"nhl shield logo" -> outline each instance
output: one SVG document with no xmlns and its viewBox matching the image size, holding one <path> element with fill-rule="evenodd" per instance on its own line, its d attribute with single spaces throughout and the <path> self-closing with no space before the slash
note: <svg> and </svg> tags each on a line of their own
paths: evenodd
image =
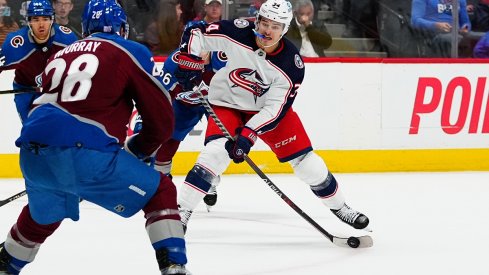
<svg viewBox="0 0 489 275">
<path fill-rule="evenodd" d="M 122 205 L 120 204 L 116 206 L 115 205 L 114 210 L 118 213 L 120 213 L 124 211 L 125 209 L 126 208 Z"/>
</svg>

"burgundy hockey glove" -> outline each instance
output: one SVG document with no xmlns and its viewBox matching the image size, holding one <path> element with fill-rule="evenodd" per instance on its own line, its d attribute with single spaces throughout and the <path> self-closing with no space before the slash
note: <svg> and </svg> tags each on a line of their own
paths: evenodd
<svg viewBox="0 0 489 275">
<path fill-rule="evenodd" d="M 183 86 L 183 90 L 188 91 L 193 90 L 193 86 L 198 86 L 202 80 L 202 76 L 204 67 L 204 60 L 197 56 L 190 54 L 181 52 L 178 56 L 178 66 L 174 73 L 174 75 L 179 83 Z"/>
<path fill-rule="evenodd" d="M 228 152 L 229 157 L 236 163 L 240 163 L 244 161 L 244 155 L 249 153 L 251 148 L 256 141 L 257 137 L 257 133 L 251 129 L 246 127 L 236 129 L 236 135 L 234 140 L 228 140 L 225 145 L 225 147 Z"/>
</svg>

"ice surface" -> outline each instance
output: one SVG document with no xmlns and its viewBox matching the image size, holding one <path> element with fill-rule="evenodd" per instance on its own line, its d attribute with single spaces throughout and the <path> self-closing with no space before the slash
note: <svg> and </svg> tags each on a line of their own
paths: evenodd
<svg viewBox="0 0 489 275">
<path fill-rule="evenodd" d="M 489 172 L 456 172 L 450 173 L 407 173 L 335 174 L 350 206 L 366 213 L 370 217 L 374 247 L 365 249 L 340 248 L 334 245 L 292 210 L 256 175 L 224 175 L 218 190 L 218 203 L 208 214 L 202 202 L 191 218 L 187 232 L 188 268 L 194 275 L 271 275 L 322 274 L 347 275 L 487 274 L 488 246 Z M 122 218 L 88 202 L 81 202 L 81 221 L 75 222 L 67 220 L 43 245 L 35 261 L 24 269 L 23 274 L 49 275 L 108 274 L 159 274 L 153 251 L 145 231 L 142 213 L 128 219 Z M 352 229 L 342 223 L 316 199 L 310 190 L 292 175 L 269 174 L 272 181 L 311 217 L 328 231 L 339 236 L 363 235 L 369 233 Z M 0 208 L 0 240 L 3 240 L 27 199 L 23 197 Z M 0 199 L 4 199 L 24 189 L 22 180 L 0 180 Z M 178 175 L 175 180 L 178 186 L 184 179 Z"/>
</svg>

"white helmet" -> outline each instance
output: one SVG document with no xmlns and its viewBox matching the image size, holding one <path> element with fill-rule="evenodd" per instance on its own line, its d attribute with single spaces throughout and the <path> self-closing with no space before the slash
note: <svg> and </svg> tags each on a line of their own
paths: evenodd
<svg viewBox="0 0 489 275">
<path fill-rule="evenodd" d="M 284 29 L 282 33 L 282 37 L 288 31 L 291 21 L 293 17 L 292 5 L 289 1 L 285 0 L 268 0 L 262 4 L 256 16 L 257 16 L 256 22 L 258 22 L 259 18 L 262 17 L 284 24 Z"/>
</svg>

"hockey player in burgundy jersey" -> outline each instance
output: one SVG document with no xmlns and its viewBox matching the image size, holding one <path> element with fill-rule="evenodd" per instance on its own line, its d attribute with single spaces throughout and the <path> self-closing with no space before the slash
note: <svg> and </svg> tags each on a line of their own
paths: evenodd
<svg viewBox="0 0 489 275">
<path fill-rule="evenodd" d="M 296 175 L 311 188 L 312 192 L 342 221 L 357 229 L 365 229 L 370 221 L 364 214 L 354 210 L 347 205 L 336 180 L 323 161 L 313 150 L 308 136 L 297 114 L 292 106 L 304 77 L 304 64 L 297 49 L 283 36 L 288 30 L 292 16 L 292 6 L 287 0 L 268 0 L 261 6 L 254 24 L 244 20 L 221 21 L 207 25 L 197 25 L 184 31 L 179 57 L 180 83 L 196 85 L 200 82 L 202 62 L 199 57 L 200 51 L 214 51 L 225 50 L 228 60 L 226 67 L 218 71 L 211 81 L 208 99 L 212 105 L 217 116 L 231 133 L 236 133 L 233 141 L 226 139 L 214 120 L 210 119 L 206 131 L 206 144 L 199 156 L 195 165 L 187 175 L 179 194 L 180 213 L 182 217 L 182 223 L 186 226 L 193 210 L 209 189 L 214 178 L 222 174 L 232 160 L 237 163 L 243 162 L 257 138 L 262 139 L 276 155 L 280 162 L 290 163 Z"/>
<path fill-rule="evenodd" d="M 178 60 L 179 50 L 175 50 L 165 61 L 162 70 L 154 72 L 162 78 L 162 83 L 173 99 L 173 107 L 175 119 L 175 128 L 172 137 L 163 144 L 157 152 L 155 158 L 155 169 L 167 175 L 171 175 L 172 160 L 176 153 L 180 144 L 186 137 L 194 127 L 202 118 L 206 114 L 205 109 L 201 104 L 196 92 L 189 90 L 184 90 L 182 86 L 178 83 L 174 74 L 178 66 Z M 227 58 L 224 52 L 214 52 L 202 54 L 206 60 L 206 64 L 204 68 L 203 79 L 207 84 L 216 72 L 226 65 Z M 208 194 L 204 197 L 204 201 L 209 209 L 217 203 L 217 194 L 216 187 L 219 183 L 219 178 L 216 178 L 211 189 Z M 141 121 L 137 112 L 132 115 L 136 117 L 135 123 L 130 123 L 133 132 L 138 132 L 141 128 Z"/>
<path fill-rule="evenodd" d="M 20 165 L 25 178 L 29 204 L 23 210 L 4 243 L 0 245 L 0 274 L 18 274 L 25 265 L 33 261 L 41 245 L 59 226 L 64 218 L 69 218 L 75 221 L 79 219 L 79 198 L 96 204 L 122 217 L 130 217 L 143 209 L 146 220 L 146 229 L 155 252 L 161 274 L 187 274 L 185 267 L 187 261 L 184 234 L 177 207 L 175 186 L 169 177 L 153 169 L 150 165 L 153 154 L 163 142 L 171 137 L 174 124 L 174 118 L 170 100 L 161 82 L 150 74 L 155 66 L 150 52 L 142 45 L 126 40 L 128 30 L 127 19 L 123 10 L 114 0 L 91 0 L 85 7 L 82 19 L 82 28 L 85 38 L 56 53 L 50 58 L 42 76 L 43 94 L 35 100 L 16 143 L 20 148 Z M 126 125 L 134 105 L 134 101 L 143 119 L 143 128 L 139 134 L 130 137 L 125 141 Z M 93 273 L 97 274 L 96 266 Z"/>
<path fill-rule="evenodd" d="M 54 23 L 54 11 L 49 0 L 34 0 L 29 3 L 26 19 L 28 25 L 15 32 L 8 34 L 0 50 L 0 71 L 10 69 L 16 69 L 14 81 L 13 85 L 14 89 L 20 89 L 40 86 L 40 80 L 41 74 L 45 68 L 47 59 L 54 53 L 77 40 L 76 36 L 70 29 Z M 32 102 L 37 95 L 33 93 L 15 94 L 15 101 L 18 113 L 22 121 L 26 119 L 28 111 Z"/>
</svg>

